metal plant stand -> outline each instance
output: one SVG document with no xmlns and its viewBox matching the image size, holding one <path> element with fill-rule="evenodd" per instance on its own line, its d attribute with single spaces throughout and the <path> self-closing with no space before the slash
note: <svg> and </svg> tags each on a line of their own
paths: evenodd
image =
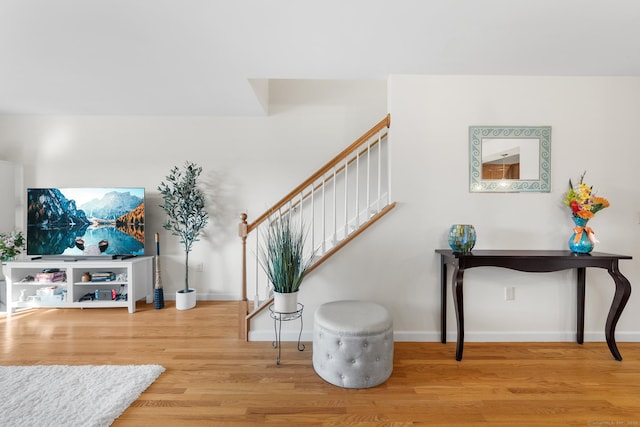
<svg viewBox="0 0 640 427">
<path fill-rule="evenodd" d="M 301 303 L 297 303 L 298 308 L 295 312 L 283 313 L 274 311 L 274 304 L 269 305 L 270 316 L 274 321 L 275 341 L 272 342 L 272 347 L 278 349 L 278 353 L 276 362 L 279 366 L 281 358 L 281 334 L 282 322 L 300 319 L 300 330 L 298 338 L 297 347 L 298 351 L 302 351 L 306 348 L 300 341 L 303 328 L 303 322 L 302 315 L 304 307 Z"/>
</svg>

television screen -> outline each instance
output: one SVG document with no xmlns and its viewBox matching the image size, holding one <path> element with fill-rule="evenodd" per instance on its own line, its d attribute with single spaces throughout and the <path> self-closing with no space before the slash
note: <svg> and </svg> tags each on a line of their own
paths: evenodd
<svg viewBox="0 0 640 427">
<path fill-rule="evenodd" d="M 144 221 L 145 217 L 144 188 L 28 188 L 27 193 L 27 255 L 38 256 L 52 256 L 56 255 L 75 256 L 132 256 L 144 254 Z"/>
</svg>

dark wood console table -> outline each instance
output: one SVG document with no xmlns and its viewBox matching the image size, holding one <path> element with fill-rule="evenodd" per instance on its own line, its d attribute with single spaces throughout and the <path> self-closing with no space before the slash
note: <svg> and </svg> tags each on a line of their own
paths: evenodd
<svg viewBox="0 0 640 427">
<path fill-rule="evenodd" d="M 475 267 L 499 267 L 528 272 L 550 272 L 571 269 L 577 269 L 577 343 L 582 344 L 584 340 L 584 316 L 586 267 L 591 267 L 607 269 L 615 284 L 615 292 L 605 325 L 605 335 L 608 346 L 614 358 L 619 361 L 623 360 L 615 341 L 615 327 L 631 294 L 631 284 L 620 272 L 618 266 L 619 260 L 633 259 L 629 256 L 594 252 L 590 254 L 580 255 L 567 251 L 554 250 L 550 251 L 538 250 L 475 250 L 467 254 L 455 253 L 451 250 L 437 249 L 436 253 L 441 254 L 441 341 L 446 344 L 446 302 L 447 264 L 454 266 L 452 278 L 453 296 L 457 322 L 457 337 L 456 360 L 461 361 L 463 352 L 464 340 L 463 280 L 464 270 Z"/>
</svg>

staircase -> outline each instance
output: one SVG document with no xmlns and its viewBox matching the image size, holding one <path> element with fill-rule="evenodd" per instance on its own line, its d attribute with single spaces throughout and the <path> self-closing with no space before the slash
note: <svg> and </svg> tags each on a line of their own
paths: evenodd
<svg viewBox="0 0 640 427">
<path fill-rule="evenodd" d="M 390 126 L 390 115 L 387 116 L 310 177 L 252 222 L 248 224 L 246 212 L 242 214 L 238 232 L 242 242 L 242 301 L 240 305 L 240 336 L 248 340 L 251 319 L 267 307 L 273 300 L 271 287 L 259 264 L 258 255 L 265 229 L 274 220 L 284 215 L 291 215 L 292 220 L 300 221 L 307 231 L 306 248 L 314 257 L 314 261 L 307 274 L 311 272 L 362 232 L 395 207 L 395 202 L 391 202 L 391 188 L 390 157 L 388 141 L 388 130 Z M 251 304 L 247 296 L 251 292 L 253 296 Z M 247 246 L 251 255 L 247 257 Z"/>
</svg>

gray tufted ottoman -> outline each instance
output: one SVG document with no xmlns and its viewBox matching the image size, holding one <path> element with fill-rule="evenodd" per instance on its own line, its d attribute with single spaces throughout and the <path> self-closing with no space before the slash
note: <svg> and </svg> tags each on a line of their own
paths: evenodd
<svg viewBox="0 0 640 427">
<path fill-rule="evenodd" d="M 373 387 L 386 381 L 391 375 L 393 368 L 393 354 L 394 348 L 392 319 L 387 309 L 375 303 L 351 300 L 324 303 L 316 311 L 314 317 L 313 348 L 313 365 L 316 372 L 321 378 L 334 385 L 347 388 L 364 388 Z"/>
</svg>

